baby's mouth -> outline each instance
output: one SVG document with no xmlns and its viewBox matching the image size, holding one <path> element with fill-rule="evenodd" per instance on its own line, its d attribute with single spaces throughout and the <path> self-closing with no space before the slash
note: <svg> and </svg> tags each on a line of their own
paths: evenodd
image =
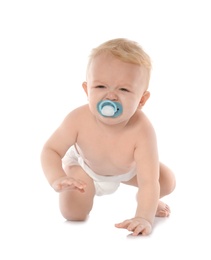
<svg viewBox="0 0 211 260">
<path fill-rule="evenodd" d="M 113 118 L 117 117 L 121 115 L 123 110 L 121 103 L 113 101 L 107 100 L 103 100 L 105 101 L 100 101 L 97 105 L 97 109 L 100 114 L 105 117 L 113 117 Z"/>
</svg>

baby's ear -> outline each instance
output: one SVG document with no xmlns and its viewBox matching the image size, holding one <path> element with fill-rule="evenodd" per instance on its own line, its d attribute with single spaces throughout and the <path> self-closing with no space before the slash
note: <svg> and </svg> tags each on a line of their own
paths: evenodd
<svg viewBox="0 0 211 260">
<path fill-rule="evenodd" d="M 88 96 L 87 83 L 88 82 L 83 82 L 82 85 L 83 88 L 87 96 Z"/>
<path fill-rule="evenodd" d="M 139 107 L 137 108 L 142 108 L 145 104 L 147 100 L 148 100 L 150 96 L 150 92 L 149 91 L 145 91 L 143 94 L 139 104 Z"/>
</svg>

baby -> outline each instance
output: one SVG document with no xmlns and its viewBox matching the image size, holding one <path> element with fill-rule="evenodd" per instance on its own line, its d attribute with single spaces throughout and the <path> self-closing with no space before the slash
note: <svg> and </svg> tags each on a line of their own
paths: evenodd
<svg viewBox="0 0 211 260">
<path fill-rule="evenodd" d="M 148 88 L 150 78 L 151 62 L 149 57 L 136 42 L 122 38 L 109 40 L 92 50 L 87 68 L 86 80 L 82 85 L 88 99 L 88 104 L 79 107 L 68 114 L 60 125 L 44 145 L 41 155 L 42 168 L 49 183 L 60 196 L 60 210 L 64 218 L 70 221 L 84 221 L 92 209 L 94 196 L 114 193 L 121 183 L 138 187 L 137 200 L 137 208 L 133 217 L 115 225 L 118 228 L 124 228 L 132 232 L 135 237 L 139 234 L 147 235 L 151 233 L 155 216 L 160 217 L 168 217 L 170 213 L 169 207 L 158 199 L 174 191 L 175 185 L 175 177 L 171 170 L 159 161 L 155 131 L 149 120 L 143 112 L 142 108 L 150 96 Z"/>
</svg>

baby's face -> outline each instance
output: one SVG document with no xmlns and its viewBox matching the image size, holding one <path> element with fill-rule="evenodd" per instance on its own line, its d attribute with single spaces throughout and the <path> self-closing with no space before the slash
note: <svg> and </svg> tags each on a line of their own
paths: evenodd
<svg viewBox="0 0 211 260">
<path fill-rule="evenodd" d="M 101 54 L 95 58 L 91 63 L 88 69 L 87 74 L 87 82 L 84 83 L 83 86 L 87 94 L 89 101 L 89 105 L 92 113 L 102 121 L 106 122 L 110 124 L 114 124 L 125 121 L 125 120 L 129 120 L 140 106 L 141 99 L 143 95 L 146 90 L 147 78 L 146 71 L 140 66 L 129 63 L 123 62 L 111 55 L 105 54 Z M 119 117 L 115 118 L 104 118 L 98 113 L 97 108 L 98 103 L 103 100 L 107 100 L 114 101 L 121 103 L 123 109 L 123 113 Z"/>
</svg>

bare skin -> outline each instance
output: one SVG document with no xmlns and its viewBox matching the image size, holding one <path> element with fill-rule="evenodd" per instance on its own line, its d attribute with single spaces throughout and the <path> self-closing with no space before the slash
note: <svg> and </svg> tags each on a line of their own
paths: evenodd
<svg viewBox="0 0 211 260">
<path fill-rule="evenodd" d="M 86 164 L 97 174 L 105 176 L 108 175 L 118 175 L 126 173 L 136 168 L 136 176 L 125 184 L 138 187 L 137 200 L 137 208 L 134 217 L 128 219 L 115 225 L 119 228 L 124 228 L 132 231 L 135 236 L 139 234 L 148 235 L 151 233 L 155 216 L 164 217 L 168 217 L 170 213 L 169 207 L 158 199 L 171 193 L 175 187 L 175 179 L 171 170 L 161 163 L 159 161 L 155 131 L 149 120 L 141 110 L 150 95 L 146 88 L 146 82 L 144 69 L 137 65 L 123 62 L 116 58 L 110 55 L 101 54 L 94 59 L 89 68 L 87 76 L 87 81 L 83 83 L 83 87 L 89 99 L 89 104 L 78 108 L 68 114 L 60 126 L 47 141 L 43 148 L 41 158 L 43 170 L 50 184 L 60 195 L 60 209 L 63 216 L 69 220 L 85 220 L 92 208 L 95 194 L 95 190 L 93 181 L 80 166 L 67 166 L 63 169 L 61 161 L 67 151 L 72 145 L 76 145 L 78 151 L 85 160 Z M 97 103 L 102 100 L 119 101 L 123 107 L 123 111 L 122 115 L 116 118 L 110 118 L 101 116 L 96 109 Z"/>
</svg>

